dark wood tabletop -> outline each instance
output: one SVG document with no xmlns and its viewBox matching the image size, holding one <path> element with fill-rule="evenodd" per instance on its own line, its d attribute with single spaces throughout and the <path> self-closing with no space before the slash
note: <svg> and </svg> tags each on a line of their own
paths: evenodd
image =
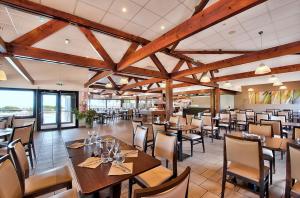
<svg viewBox="0 0 300 198">
<path fill-rule="evenodd" d="M 99 191 L 115 185 L 120 185 L 122 181 L 126 180 L 158 166 L 162 163 L 160 161 L 147 154 L 143 152 L 139 151 L 138 157 L 134 158 L 126 158 L 125 162 L 133 162 L 133 173 L 131 174 L 116 176 L 107 176 L 110 169 L 111 163 L 102 164 L 95 169 L 83 168 L 77 165 L 82 162 L 86 159 L 92 155 L 93 150 L 93 146 L 85 146 L 81 148 L 73 149 L 67 148 L 78 182 L 81 188 L 82 194 L 86 195 L 95 193 Z M 120 149 L 134 149 L 134 147 L 130 146 L 119 140 L 116 138 L 114 138 L 120 142 Z M 75 142 L 83 142 L 83 140 L 75 140 L 77 141 L 66 142 L 66 146 L 67 146 Z M 112 138 L 112 136 L 104 136 L 103 138 L 107 137 Z"/>
<path fill-rule="evenodd" d="M 167 128 L 174 130 L 188 131 L 191 130 L 198 128 L 197 126 L 189 125 L 184 125 L 180 126 L 176 125 L 171 125 Z"/>
</svg>

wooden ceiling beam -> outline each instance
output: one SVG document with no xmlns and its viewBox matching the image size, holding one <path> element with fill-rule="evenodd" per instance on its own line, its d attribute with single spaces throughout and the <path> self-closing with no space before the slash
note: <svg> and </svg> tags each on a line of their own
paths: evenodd
<svg viewBox="0 0 300 198">
<path fill-rule="evenodd" d="M 134 52 L 135 52 L 139 45 L 138 43 L 133 43 L 135 42 L 131 43 L 131 45 L 130 45 L 125 53 L 119 62 L 121 62 L 125 59 L 131 54 Z M 117 66 L 118 69 L 119 65 L 119 63 Z"/>
<path fill-rule="evenodd" d="M 258 75 L 255 74 L 255 71 L 239 73 L 235 74 L 228 75 L 224 76 L 216 77 L 213 79 L 212 80 L 213 82 L 217 82 L 234 80 L 248 78 L 254 77 L 265 76 L 274 74 L 278 74 L 292 72 L 300 71 L 300 64 L 292 64 L 294 65 L 290 65 L 279 67 L 271 68 L 271 73 L 266 74 Z"/>
<path fill-rule="evenodd" d="M 128 82 L 130 77 L 131 78 L 134 76 L 127 75 L 122 73 L 116 72 L 113 74 L 116 76 L 125 77 L 123 78 L 128 78 Z M 135 76 L 133 77 L 139 80 L 147 80 L 147 78 L 137 77 Z"/>
<path fill-rule="evenodd" d="M 219 0 L 201 12 L 197 13 L 189 19 L 177 26 L 153 41 L 149 43 L 129 56 L 123 61 L 120 64 L 118 70 L 121 70 L 126 68 L 130 65 L 135 63 L 147 57 L 152 54 L 157 52 L 175 43 L 192 35 L 210 27 L 222 21 L 254 6 L 264 2 L 266 0 L 246 0 L 242 1 L 230 0 Z"/>
<path fill-rule="evenodd" d="M 162 72 L 158 71 L 152 70 L 136 67 L 132 66 L 128 67 L 126 69 L 122 70 L 122 73 L 125 73 L 134 75 L 143 76 L 159 78 L 168 79 L 166 78 L 169 78 L 164 75 L 160 73 Z"/>
<path fill-rule="evenodd" d="M 182 54 L 247 54 L 255 52 L 256 51 L 246 50 L 223 50 L 219 49 L 221 50 L 178 50 L 174 51 L 175 53 Z"/>
<path fill-rule="evenodd" d="M 193 86 L 193 84 L 187 83 L 180 83 L 176 84 L 172 84 L 172 86 L 170 87 L 174 88 L 178 88 L 190 86 Z M 158 87 L 156 88 L 150 89 L 146 92 L 149 93 L 157 91 L 162 91 L 166 88 Z"/>
<path fill-rule="evenodd" d="M 119 89 L 119 87 L 112 78 L 111 76 L 107 76 L 107 78 L 111 83 L 115 89 Z"/>
<path fill-rule="evenodd" d="M 80 31 L 84 34 L 87 39 L 98 54 L 100 56 L 101 56 L 106 63 L 111 66 L 111 69 L 115 69 L 115 64 L 111 57 L 110 56 L 106 51 L 99 41 L 92 32 L 92 31 L 88 29 L 83 27 L 79 27 Z"/>
<path fill-rule="evenodd" d="M 134 88 L 140 86 L 147 85 L 149 84 L 163 81 L 165 79 L 156 78 L 152 78 L 147 80 L 142 81 L 127 85 L 121 88 L 122 91 Z"/>
<path fill-rule="evenodd" d="M 150 57 L 153 62 L 162 74 L 166 76 L 167 77 L 168 77 L 168 73 L 158 58 L 155 54 L 152 54 Z"/>
<path fill-rule="evenodd" d="M 182 82 L 189 83 L 195 85 L 205 86 L 210 87 L 217 88 L 218 86 L 219 85 L 213 82 L 205 83 L 204 83 L 194 79 L 186 77 L 181 77 L 177 78 L 171 78 L 174 80 Z"/>
<path fill-rule="evenodd" d="M 192 69 L 193 67 L 191 63 L 190 62 L 186 62 L 189 69 Z M 192 74 L 192 77 L 196 80 L 198 80 L 196 74 Z"/>
<path fill-rule="evenodd" d="M 206 66 L 198 67 L 194 67 L 193 69 L 189 69 L 176 72 L 172 73 L 171 76 L 174 77 L 180 77 L 205 72 L 212 70 L 220 69 L 230 67 L 244 64 L 262 60 L 273 58 L 286 55 L 294 54 L 298 52 L 300 52 L 300 41 L 296 41 L 296 42 L 286 44 L 270 48 L 247 54 L 223 60 L 217 61 L 210 63 L 204 65 Z"/>
<path fill-rule="evenodd" d="M 181 59 L 180 59 L 173 69 L 172 72 L 173 73 L 179 71 L 182 66 L 183 65 L 185 61 Z"/>
<path fill-rule="evenodd" d="M 90 88 L 102 89 L 107 90 L 117 90 L 113 88 L 107 88 L 103 85 L 93 84 L 94 85 L 90 85 Z M 127 89 L 126 92 L 131 91 L 129 92 L 134 92 L 145 93 L 146 91 L 138 89 Z"/>
<path fill-rule="evenodd" d="M 87 82 L 84 84 L 85 89 L 86 88 L 98 81 L 103 78 L 108 77 L 108 76 L 113 74 L 113 71 L 102 71 L 104 72 L 99 72 L 94 76 Z"/>
<path fill-rule="evenodd" d="M 211 93 L 211 89 L 203 89 L 199 90 L 186 91 L 178 92 L 174 92 L 173 95 L 184 95 L 199 94 L 209 94 Z"/>
<path fill-rule="evenodd" d="M 62 29 L 68 25 L 68 23 L 63 21 L 52 19 L 46 23 L 19 37 L 12 41 L 11 43 L 16 44 L 18 44 L 30 46 L 40 41 L 54 33 Z"/>
</svg>

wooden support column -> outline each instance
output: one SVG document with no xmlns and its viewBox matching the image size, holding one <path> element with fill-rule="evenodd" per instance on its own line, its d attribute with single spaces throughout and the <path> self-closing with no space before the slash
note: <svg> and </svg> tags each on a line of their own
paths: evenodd
<svg viewBox="0 0 300 198">
<path fill-rule="evenodd" d="M 215 113 L 219 113 L 220 111 L 220 94 L 221 92 L 219 88 L 216 88 L 215 91 Z"/>
<path fill-rule="evenodd" d="M 216 89 L 211 89 L 210 96 L 210 109 L 212 116 L 215 116 L 215 108 L 216 110 L 215 105 L 215 99 Z"/>
<path fill-rule="evenodd" d="M 136 109 L 140 108 L 139 107 L 139 96 L 136 96 Z"/>
<path fill-rule="evenodd" d="M 165 88 L 166 92 L 165 91 L 166 103 L 166 117 L 167 121 L 169 118 L 173 113 L 173 95 L 172 80 L 168 79 L 170 80 L 166 80 L 166 84 Z"/>
</svg>

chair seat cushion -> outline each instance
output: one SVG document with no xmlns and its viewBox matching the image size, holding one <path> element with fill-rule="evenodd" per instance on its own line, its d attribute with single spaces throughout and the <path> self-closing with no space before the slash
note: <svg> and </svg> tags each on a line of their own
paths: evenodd
<svg viewBox="0 0 300 198">
<path fill-rule="evenodd" d="M 201 139 L 201 136 L 196 134 L 189 133 L 187 134 L 183 134 L 183 138 L 195 140 L 197 139 Z"/>
<path fill-rule="evenodd" d="M 254 181 L 259 182 L 259 170 L 248 166 L 237 163 L 231 163 L 228 168 L 228 171 L 240 176 L 250 179 Z M 269 173 L 269 168 L 265 166 L 264 169 L 265 178 Z"/>
<path fill-rule="evenodd" d="M 218 127 L 213 126 L 215 127 L 208 126 L 205 126 L 204 125 L 203 130 L 207 130 L 211 131 L 212 130 L 218 130 Z"/>
<path fill-rule="evenodd" d="M 219 123 L 219 127 L 229 127 L 229 124 L 227 123 Z"/>
<path fill-rule="evenodd" d="M 152 169 L 137 176 L 135 178 L 147 187 L 154 187 L 159 185 L 165 182 L 172 177 L 173 173 L 170 169 L 166 168 L 163 166 L 159 166 L 157 167 Z"/>
<path fill-rule="evenodd" d="M 265 155 L 272 158 L 274 157 L 273 154 L 272 150 L 264 148 L 261 150 L 263 151 L 263 155 Z"/>
<path fill-rule="evenodd" d="M 237 124 L 240 125 L 245 125 L 248 124 L 244 121 L 237 121 Z"/>
<path fill-rule="evenodd" d="M 57 194 L 53 196 L 50 197 L 52 198 L 79 198 L 77 191 L 74 189 L 69 189 L 71 190 L 67 190 Z"/>
<path fill-rule="evenodd" d="M 29 177 L 25 180 L 25 194 L 26 196 L 40 192 L 44 191 L 49 188 L 65 184 L 72 182 L 72 176 L 71 176 L 69 168 L 67 166 L 63 166 L 63 167 L 54 168 L 39 174 L 34 175 Z"/>
<path fill-rule="evenodd" d="M 297 181 L 292 188 L 291 191 L 296 194 L 300 195 L 300 182 L 298 181 Z"/>
</svg>

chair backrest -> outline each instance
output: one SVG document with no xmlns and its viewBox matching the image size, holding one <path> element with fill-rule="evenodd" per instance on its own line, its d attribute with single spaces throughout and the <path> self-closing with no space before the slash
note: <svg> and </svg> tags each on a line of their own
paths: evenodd
<svg viewBox="0 0 300 198">
<path fill-rule="evenodd" d="M 300 138 L 300 127 L 294 127 L 293 132 L 293 136 L 291 137 L 295 140 L 298 138 Z"/>
<path fill-rule="evenodd" d="M 181 198 L 187 197 L 188 193 L 189 180 L 190 176 L 190 167 L 187 167 L 183 173 L 174 179 L 163 184 L 155 187 L 140 189 L 135 190 L 134 193 L 134 198 L 162 198 L 180 197 Z"/>
<path fill-rule="evenodd" d="M 186 114 L 186 120 L 188 125 L 191 125 L 192 120 L 194 117 L 194 115 L 192 115 Z"/>
<path fill-rule="evenodd" d="M 133 115 L 133 109 L 129 109 L 128 111 L 128 115 L 131 116 Z"/>
<path fill-rule="evenodd" d="M 28 126 L 14 127 L 13 130 L 10 141 L 11 143 L 14 140 L 18 139 L 22 139 L 21 140 L 23 144 L 28 144 L 30 141 L 32 136 L 33 130 L 33 125 L 26 125 Z"/>
<path fill-rule="evenodd" d="M 138 126 L 142 126 L 142 121 L 134 121 L 133 119 L 132 124 L 133 129 L 133 133 L 134 135 L 137 127 Z"/>
<path fill-rule="evenodd" d="M 200 119 L 193 118 L 191 124 L 192 126 L 196 126 L 200 128 L 202 127 L 202 120 Z"/>
<path fill-rule="evenodd" d="M 18 173 L 19 177 L 22 178 L 21 185 L 22 186 L 24 186 L 25 178 L 28 178 L 29 176 L 29 165 L 26 154 L 25 149 L 20 139 L 18 139 L 13 141 L 8 145 L 9 153 L 10 153 L 12 157 Z"/>
<path fill-rule="evenodd" d="M 255 116 L 255 112 L 253 111 L 246 111 L 246 116 L 250 117 L 254 117 Z"/>
<path fill-rule="evenodd" d="M 279 120 L 282 122 L 280 123 L 286 122 L 286 117 L 281 115 L 282 116 L 271 116 L 271 120 Z"/>
<path fill-rule="evenodd" d="M 277 114 L 278 116 L 282 115 L 280 116 L 285 116 L 287 121 L 289 118 L 289 111 L 278 111 Z"/>
<path fill-rule="evenodd" d="M 268 114 L 258 113 L 256 115 L 256 123 L 260 123 L 260 120 L 264 119 L 262 120 L 268 120 L 269 119 L 269 115 Z"/>
<path fill-rule="evenodd" d="M 180 117 L 179 120 L 179 124 L 182 125 L 187 125 L 187 119 L 182 117 Z"/>
<path fill-rule="evenodd" d="M 147 145 L 148 128 L 143 126 L 137 126 L 136 131 L 134 136 L 134 140 L 133 145 L 137 148 L 145 152 L 146 152 L 146 147 L 147 149 L 146 143 Z"/>
<path fill-rule="evenodd" d="M 256 169 L 261 175 L 263 167 L 262 149 L 260 140 L 256 139 L 244 139 L 240 137 L 225 135 L 224 144 L 224 162 L 225 162 L 224 166 L 226 166 L 228 162 L 239 164 L 250 167 Z M 243 154 L 241 155 L 240 149 L 242 148 L 243 150 Z"/>
<path fill-rule="evenodd" d="M 166 131 L 166 127 L 165 124 L 163 124 L 153 123 L 152 126 L 154 135 L 154 139 L 155 138 L 158 132 L 165 132 Z"/>
<path fill-rule="evenodd" d="M 14 166 L 11 160 L 9 155 L 6 155 L 0 158 L 0 197 L 3 198 L 22 198 L 23 196 L 23 191 L 20 184 L 20 181 Z"/>
<path fill-rule="evenodd" d="M 170 123 L 174 124 L 178 124 L 179 122 L 179 116 L 170 116 L 169 121 Z"/>
<path fill-rule="evenodd" d="M 159 132 L 156 136 L 155 141 L 153 155 L 154 157 L 159 159 L 162 160 L 164 159 L 173 163 L 173 176 L 177 176 L 177 137 L 175 136 L 169 136 L 165 134 Z"/>
<path fill-rule="evenodd" d="M 237 121 L 241 121 L 246 122 L 247 120 L 246 114 L 244 113 L 237 113 Z"/>
<path fill-rule="evenodd" d="M 272 127 L 271 125 L 267 125 L 253 124 L 249 124 L 248 126 L 248 130 L 250 134 L 255 134 L 261 136 L 269 137 L 273 137 Z"/>
<path fill-rule="evenodd" d="M 274 135 L 278 135 L 278 136 L 282 137 L 282 128 L 281 121 L 277 120 L 261 120 L 260 123 L 262 125 L 270 125 L 272 126 L 272 130 Z"/>
<path fill-rule="evenodd" d="M 1 122 L 0 120 L 0 129 L 5 129 L 6 127 L 7 120 L 6 122 L 6 120 L 2 120 Z"/>
<path fill-rule="evenodd" d="M 203 126 L 212 126 L 213 122 L 212 121 L 212 117 L 210 116 L 203 116 L 201 117 Z"/>
<path fill-rule="evenodd" d="M 13 127 L 13 125 L 14 115 L 10 116 L 8 116 L 7 121 L 7 127 L 9 128 Z"/>
<path fill-rule="evenodd" d="M 229 123 L 231 119 L 230 113 L 220 113 L 220 121 L 223 122 Z"/>
<path fill-rule="evenodd" d="M 300 145 L 299 145 L 288 143 L 287 146 L 287 151 L 286 168 L 286 172 L 287 182 L 288 184 L 289 180 L 294 179 L 298 181 L 300 180 L 300 173 L 299 169 L 300 165 Z"/>
</svg>

